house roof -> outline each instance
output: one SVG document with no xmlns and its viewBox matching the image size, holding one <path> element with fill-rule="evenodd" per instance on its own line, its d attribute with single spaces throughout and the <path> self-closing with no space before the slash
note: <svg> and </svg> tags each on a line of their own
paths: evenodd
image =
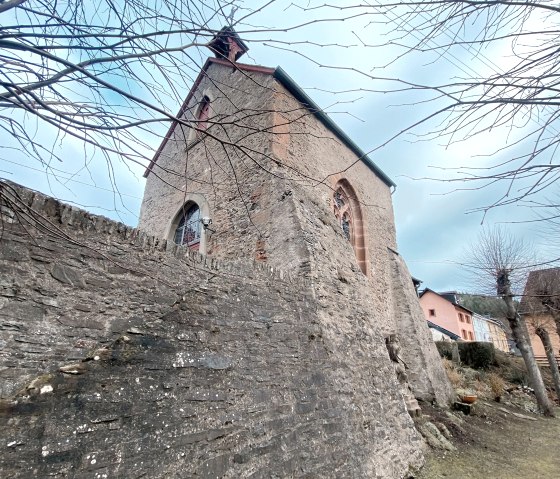
<svg viewBox="0 0 560 479">
<path fill-rule="evenodd" d="M 473 312 L 473 320 L 477 319 L 491 323 L 495 324 L 497 326 L 505 330 L 504 326 L 502 322 L 496 319 L 489 316 L 486 316 L 475 312 L 474 314 Z"/>
<path fill-rule="evenodd" d="M 462 339 L 459 335 L 448 330 L 428 320 L 427 319 L 428 326 L 432 329 L 434 329 L 448 336 L 453 340 Z"/>
<path fill-rule="evenodd" d="M 560 295 L 560 268 L 556 267 L 541 270 L 531 271 L 528 276 L 523 295 L 520 303 L 519 310 L 521 314 L 544 314 L 550 312 L 543 303 L 544 297 L 548 295 L 552 296 L 556 296 Z"/>
<path fill-rule="evenodd" d="M 389 187 L 396 187 L 396 185 L 373 161 L 303 90 L 281 67 L 273 68 L 237 63 L 233 63 L 225 59 L 209 57 L 207 60 L 175 118 L 179 118 L 183 115 L 197 87 L 205 76 L 208 69 L 212 64 L 219 64 L 234 69 L 250 72 L 256 72 L 271 75 L 323 124 L 328 129 L 345 145 Z M 147 177 L 151 171 L 178 123 L 177 119 L 175 119 L 170 126 L 168 131 L 150 163 L 142 176 Z"/>
<path fill-rule="evenodd" d="M 474 312 L 456 302 L 456 300 L 455 295 L 458 293 L 452 292 L 439 293 L 427 288 L 426 288 L 420 293 L 419 297 L 422 298 L 422 297 L 426 292 L 430 292 L 436 295 L 441 297 L 452 304 L 456 307 L 460 308 L 470 314 L 474 314 Z M 450 297 L 453 296 L 453 298 Z"/>
</svg>

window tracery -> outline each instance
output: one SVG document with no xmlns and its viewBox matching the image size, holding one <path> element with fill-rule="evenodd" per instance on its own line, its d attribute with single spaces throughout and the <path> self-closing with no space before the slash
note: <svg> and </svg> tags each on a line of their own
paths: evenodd
<svg viewBox="0 0 560 479">
<path fill-rule="evenodd" d="M 359 266 L 363 273 L 367 275 L 368 271 L 367 250 L 366 250 L 364 229 L 361 209 L 355 193 L 352 187 L 348 181 L 343 179 L 336 184 L 332 198 L 333 202 L 333 210 L 342 231 L 343 236 L 350 242 L 354 251 Z"/>
<path fill-rule="evenodd" d="M 334 196 L 334 203 L 335 215 L 338 220 L 343 233 L 347 240 L 352 241 L 352 221 L 350 207 L 350 203 L 347 198 L 345 193 L 341 187 L 335 191 Z"/>
<path fill-rule="evenodd" d="M 174 243 L 181 245 L 186 245 L 193 249 L 198 249 L 201 238 L 201 218 L 200 209 L 196 203 L 193 203 L 182 216 L 175 231 L 174 238 Z"/>
</svg>

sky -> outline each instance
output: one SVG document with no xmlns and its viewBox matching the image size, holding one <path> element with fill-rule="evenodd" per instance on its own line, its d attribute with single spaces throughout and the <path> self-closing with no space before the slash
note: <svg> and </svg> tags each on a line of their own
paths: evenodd
<svg viewBox="0 0 560 479">
<path fill-rule="evenodd" d="M 419 92 L 381 93 L 374 90 L 395 88 L 396 82 L 372 80 L 369 76 L 403 79 L 417 83 L 442 82 L 465 75 L 484 74 L 506 66 L 511 60 L 507 45 L 499 45 L 477 56 L 463 47 L 440 56 L 432 51 L 413 53 L 394 62 L 402 50 L 393 46 L 363 47 L 385 42 L 397 19 L 391 14 L 374 23 L 372 18 L 362 16 L 345 22 L 315 22 L 306 27 L 280 32 L 273 29 L 341 15 L 338 11 L 306 13 L 287 2 L 278 1 L 251 17 L 238 30 L 253 30 L 249 24 L 258 26 L 259 32 L 243 35 L 251 50 L 242 61 L 269 66 L 281 66 L 343 129 L 365 151 L 373 151 L 370 156 L 397 185 L 393 198 L 399 251 L 406 261 L 413 276 L 423 281 L 423 286 L 439 291 L 452 290 L 476 292 L 477 285 L 461 266 L 467 245 L 476 240 L 483 227 L 505 222 L 512 233 L 534 243 L 542 258 L 550 259 L 554 254 L 549 241 L 533 223 L 510 223 L 533 217 L 525 206 L 515 205 L 495 209 L 484 215 L 468 211 L 491 203 L 505 191 L 506 185 L 501 183 L 482 190 L 472 190 L 473 184 L 448 181 L 460 176 L 459 167 L 484 166 L 507 159 L 511 151 L 487 157 L 502 145 L 520 138 L 522 130 L 495 129 L 470 139 L 449 144 L 445 138 L 428 139 L 409 134 L 402 135 L 382 148 L 377 148 L 397 133 L 442 106 L 440 101 L 424 103 L 428 96 Z M 76 139 L 66 136 L 54 142 L 62 162 L 51 161 L 46 175 L 44 165 L 31 161 L 6 137 L 0 151 L 0 176 L 133 226 L 136 225 L 144 187 L 143 166 L 117 161 L 110 169 L 99 154 L 89 151 Z M 52 142 L 52 131 L 26 117 L 26 128 L 39 138 Z M 421 134 L 438 125 L 432 121 L 414 132 Z M 178 88 L 186 96 L 191 85 L 186 82 Z M 174 113 L 181 105 L 169 103 L 165 108 Z M 307 41 L 335 45 L 319 47 L 302 43 Z M 158 141 L 152 139 L 147 152 L 157 149 Z M 263 3 L 248 1 L 243 5 L 253 8 Z M 209 51 L 196 52 L 201 63 Z M 235 18 L 240 19 L 248 10 L 235 12 Z M 114 194 L 115 184 L 120 194 Z"/>
</svg>

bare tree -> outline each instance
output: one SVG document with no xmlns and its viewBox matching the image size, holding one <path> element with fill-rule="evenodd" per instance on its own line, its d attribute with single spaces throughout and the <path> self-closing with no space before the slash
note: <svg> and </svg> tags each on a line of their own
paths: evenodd
<svg viewBox="0 0 560 479">
<path fill-rule="evenodd" d="M 527 328 L 515 305 L 514 299 L 520 289 L 530 261 L 530 247 L 520 240 L 507 233 L 504 229 L 497 227 L 491 230 L 487 229 L 481 233 L 476 244 L 472 244 L 468 253 L 470 259 L 466 265 L 482 280 L 486 279 L 506 305 L 506 318 L 509 324 L 516 345 L 521 353 L 527 369 L 531 386 L 534 390 L 538 405 L 545 416 L 554 416 L 553 408 L 549 400 L 545 386 L 528 337 Z"/>
<path fill-rule="evenodd" d="M 0 3 L 0 57 L 3 65 L 0 80 L 0 130 L 15 139 L 19 149 L 49 167 L 59 159 L 51 145 L 63 139 L 78 139 L 87 154 L 100 153 L 107 159 L 109 177 L 114 160 L 145 164 L 164 133 L 165 126 L 176 119 L 187 131 L 198 126 L 174 115 L 175 106 L 184 99 L 183 85 L 191 85 L 200 68 L 205 48 L 222 25 L 233 25 L 241 36 L 251 36 L 278 49 L 287 50 L 316 63 L 302 48 L 302 44 L 333 48 L 344 45 L 319 39 L 297 42 L 270 38 L 273 31 L 291 32 L 318 23 L 351 24 L 352 35 L 358 38 L 356 48 L 400 48 L 392 62 L 410 54 L 427 53 L 453 60 L 461 68 L 454 80 L 429 85 L 413 79 L 388 78 L 375 75 L 385 64 L 370 72 L 369 67 L 319 64 L 324 68 L 341 69 L 364 79 L 363 89 L 376 92 L 429 91 L 437 105 L 431 113 L 411 124 L 404 123 L 396 134 L 379 142 L 377 149 L 413 130 L 426 140 L 447 138 L 450 143 L 501 127 L 511 128 L 513 138 L 509 144 L 514 150 L 513 156 L 483 169 L 461 166 L 455 180 L 473 182 L 472 188 L 483 188 L 505 182 L 504 193 L 481 210 L 522 201 L 529 205 L 558 179 L 560 168 L 557 160 L 559 91 L 557 87 L 560 1 L 532 2 L 449 0 L 427 1 L 307 3 L 303 6 L 288 2 L 285 25 L 255 27 L 259 14 L 277 2 L 245 3 L 238 0 L 201 1 L 163 0 L 154 3 L 139 0 L 103 1 L 92 5 L 78 1 L 52 2 L 45 0 L 5 0 Z M 53 127 L 53 141 L 47 145 L 33 134 L 32 123 Z M 382 26 L 389 39 L 373 46 L 360 37 Z M 508 64 L 498 66 L 490 57 L 492 49 L 507 46 Z M 487 68 L 481 74 L 468 68 L 466 57 L 482 59 Z M 354 19 L 368 19 L 364 34 L 355 28 Z M 297 13 L 309 15 L 298 24 Z M 255 113 L 246 111 L 235 123 Z M 496 145 L 496 155 L 509 145 Z M 530 145 L 528 150 L 518 152 L 521 144 Z M 423 135 L 421 125 L 430 126 Z M 547 205 L 559 205 L 552 198 Z"/>
<path fill-rule="evenodd" d="M 406 90 L 432 92 L 431 100 L 422 99 L 422 103 L 433 101 L 435 106 L 427 115 L 412 124 L 404 125 L 397 137 L 406 132 L 413 132 L 425 140 L 457 142 L 504 127 L 510 132 L 506 141 L 495 143 L 495 150 L 486 152 L 495 162 L 478 169 L 469 165 L 449 165 L 457 175 L 451 181 L 463 183 L 459 188 L 481 189 L 503 183 L 503 193 L 488 204 L 472 210 L 487 211 L 498 206 L 519 203 L 530 206 L 542 202 L 541 193 L 551 187 L 560 176 L 560 165 L 557 154 L 560 138 L 559 110 L 560 98 L 558 85 L 560 33 L 560 0 L 539 1 L 477 0 L 404 1 L 373 2 L 341 5 L 337 3 L 300 7 L 304 10 L 324 10 L 326 17 L 335 13 L 349 12 L 369 18 L 371 29 L 379 29 L 391 24 L 386 41 L 369 47 L 392 47 L 400 49 L 400 53 L 392 57 L 391 63 L 408 56 L 423 54 L 431 64 L 446 60 L 454 66 L 454 78 L 424 83 L 415 78 L 395 78 L 394 91 Z M 367 38 L 367 28 L 362 32 L 355 32 L 356 36 Z M 512 150 L 508 158 L 501 157 L 505 149 Z M 559 206 L 558 202 L 549 197 L 550 205 Z"/>
<path fill-rule="evenodd" d="M 104 157 L 107 173 L 118 197 L 118 186 L 114 181 L 114 169 L 118 163 L 147 165 L 171 123 L 176 122 L 187 138 L 192 130 L 202 130 L 195 116 L 183 110 L 176 113 L 209 54 L 221 54 L 212 41 L 223 26 L 236 26 L 247 36 L 268 32 L 268 28 L 251 26 L 252 18 L 274 1 L 248 8 L 240 0 L 217 0 L 212 2 L 185 0 L 164 0 L 149 2 L 141 0 L 103 1 L 93 4 L 76 0 L 57 2 L 46 0 L 1 0 L 0 5 L 0 135 L 11 138 L 11 144 L 1 146 L 8 160 L 14 148 L 24 153 L 26 163 L 37 162 L 46 170 L 56 176 L 58 163 L 64 160 L 55 146 L 72 141 L 83 148 L 75 169 L 88 169 L 92 157 Z M 237 126 L 245 130 L 245 140 L 263 132 L 256 119 L 268 113 L 239 105 L 238 109 L 227 117 L 205 119 L 204 137 L 222 143 L 231 154 L 263 167 L 262 158 L 269 159 L 267 152 L 249 148 L 239 139 L 232 140 L 228 133 Z M 158 164 L 151 173 L 159 176 L 165 173 L 196 181 L 183 169 L 163 171 Z M 296 24 L 283 30 L 296 30 L 306 26 Z M 296 50 L 296 46 L 283 42 L 284 48 Z M 300 117 L 310 113 L 303 108 Z M 293 168 L 291 174 L 299 176 Z"/>
</svg>

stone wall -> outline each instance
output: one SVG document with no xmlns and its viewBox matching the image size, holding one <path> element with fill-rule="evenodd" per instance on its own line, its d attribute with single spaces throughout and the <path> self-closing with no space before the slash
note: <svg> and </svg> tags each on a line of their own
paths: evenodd
<svg viewBox="0 0 560 479">
<path fill-rule="evenodd" d="M 16 186 L 1 184 L 3 227 L 0 252 L 0 333 L 1 423 L 0 468 L 3 477 L 73 477 L 78 478 L 135 477 L 165 478 L 184 477 L 268 478 L 273 477 L 361 477 L 398 478 L 422 461 L 421 441 L 406 410 L 383 340 L 382 329 L 372 316 L 375 307 L 369 298 L 359 298 L 368 280 L 352 269 L 348 253 L 337 272 L 320 282 L 315 278 L 293 278 L 272 267 L 243 260 L 228 262 L 211 259 Z M 320 223 L 312 214 L 314 207 L 295 191 L 293 201 L 303 206 L 294 213 Z"/>
<path fill-rule="evenodd" d="M 328 333 L 337 334 L 332 340 L 353 351 L 352 343 L 345 344 L 340 338 L 352 338 L 362 330 L 364 334 L 399 335 L 411 360 L 410 386 L 418 399 L 446 404 L 450 399 L 451 391 L 414 291 L 410 275 L 404 263 L 395 264 L 396 237 L 390 187 L 308 109 L 303 106 L 283 85 L 268 73 L 239 71 L 229 65 L 211 64 L 195 87 L 187 102 L 187 115 L 195 109 L 197 99 L 206 93 L 214 99 L 215 124 L 209 130 L 210 135 L 199 142 L 186 141 L 182 129 L 177 127 L 164 147 L 152 172 L 148 177 L 139 226 L 155 235 L 170 238 L 172 219 L 188 198 L 203 199 L 208 205 L 213 231 L 206 235 L 206 252 L 214 258 L 254 258 L 313 281 L 319 302 L 323 304 L 318 313 Z M 345 238 L 333 213 L 333 189 L 340 179 L 346 179 L 356 192 L 362 214 L 368 271 L 365 276 L 359 268 L 352 246 Z M 213 135 L 239 140 L 236 147 L 220 144 Z M 237 148 L 246 148 L 252 155 L 242 156 Z M 224 118 L 223 129 L 218 123 Z"/>
</svg>

